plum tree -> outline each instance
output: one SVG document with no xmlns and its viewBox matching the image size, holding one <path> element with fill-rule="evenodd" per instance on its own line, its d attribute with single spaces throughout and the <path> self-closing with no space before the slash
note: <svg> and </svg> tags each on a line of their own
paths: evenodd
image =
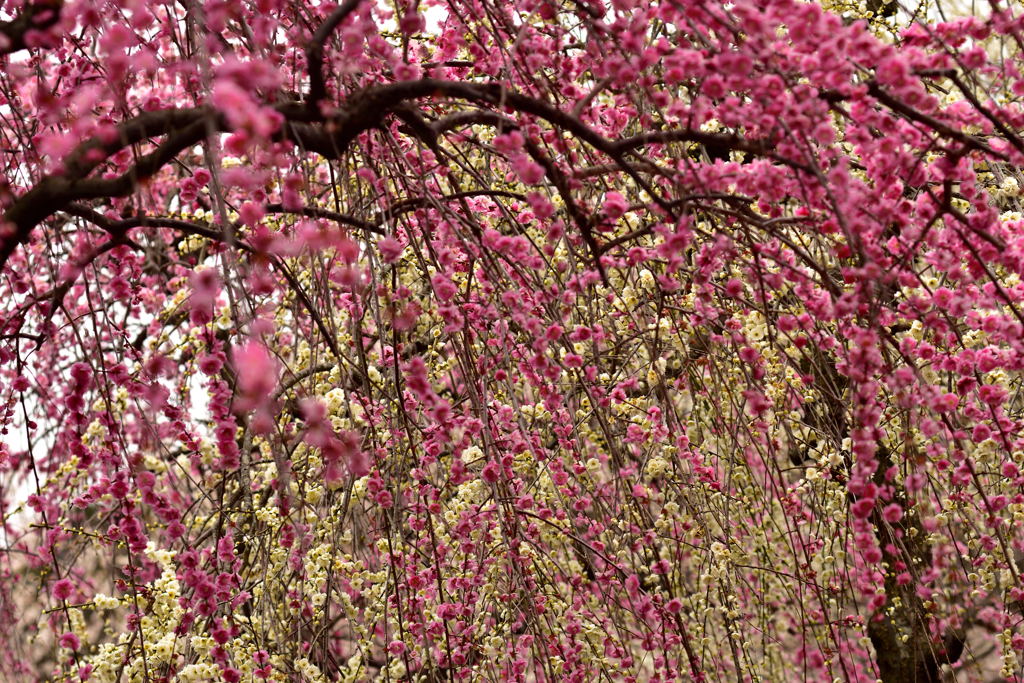
<svg viewBox="0 0 1024 683">
<path fill-rule="evenodd" d="M 1024 675 L 1024 424 L 1022 414 L 1024 225 L 1019 198 L 1024 147 L 1024 11 L 993 0 L 977 15 L 947 18 L 942 7 L 870 2 L 864 18 L 845 7 L 784 0 L 435 0 L 255 1 L 17 0 L 0 4 L 0 378 L 0 489 L 5 551 L 0 561 L 4 680 L 178 681 L 471 680 L 1021 680 Z"/>
</svg>

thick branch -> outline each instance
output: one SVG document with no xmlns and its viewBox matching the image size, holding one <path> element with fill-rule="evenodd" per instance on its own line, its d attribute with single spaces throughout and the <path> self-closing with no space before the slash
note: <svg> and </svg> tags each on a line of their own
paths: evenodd
<svg viewBox="0 0 1024 683">
<path fill-rule="evenodd" d="M 212 131 L 229 131 L 225 118 L 211 109 L 197 109 L 173 109 L 145 113 L 121 124 L 114 135 L 98 137 L 83 143 L 67 159 L 64 173 L 47 176 L 11 206 L 2 220 L 12 232 L 0 244 L 0 268 L 18 246 L 27 241 L 36 225 L 76 200 L 125 196 L 133 191 L 140 181 L 153 176 L 183 150 L 201 141 Z M 757 154 L 769 154 L 766 143 L 747 140 L 737 136 L 718 136 L 690 130 L 663 131 L 616 142 L 603 137 L 576 117 L 550 104 L 506 89 L 499 85 L 424 79 L 399 82 L 366 89 L 351 96 L 349 106 L 328 120 L 293 102 L 274 107 L 287 121 L 279 135 L 304 149 L 329 158 L 339 158 L 362 132 L 380 125 L 386 117 L 409 100 L 432 97 L 446 97 L 499 107 L 505 107 L 540 118 L 572 135 L 608 156 L 645 189 L 650 190 L 660 206 L 663 202 L 623 158 L 625 153 L 639 146 L 656 142 L 683 141 L 706 142 L 714 136 L 714 142 Z M 127 173 L 113 179 L 85 177 L 111 155 L 124 148 L 157 135 L 167 135 L 165 141 L 149 154 L 142 157 Z M 459 124 L 492 119 L 497 113 L 484 111 L 460 119 Z M 664 209 L 671 215 L 671 207 L 665 204 Z"/>
<path fill-rule="evenodd" d="M 64 0 L 41 0 L 24 8 L 18 16 L 12 20 L 0 22 L 0 55 L 10 54 L 30 47 L 26 40 L 27 35 L 34 31 L 40 32 L 49 29 L 59 21 Z"/>
<path fill-rule="evenodd" d="M 928 611 L 917 591 L 922 570 L 932 563 L 932 549 L 916 510 L 909 510 L 901 522 L 896 524 L 886 523 L 877 507 L 869 518 L 885 560 L 890 566 L 883 579 L 888 608 L 868 618 L 867 631 L 875 651 L 875 658 L 881 680 L 886 683 L 902 683 L 907 680 L 925 683 L 938 683 L 943 680 L 941 665 L 956 662 L 962 653 L 966 637 L 963 629 L 947 628 L 941 642 L 936 642 L 930 633 Z M 879 463 L 875 478 L 876 483 L 884 483 L 884 474 L 892 465 L 892 453 L 883 445 L 878 451 Z M 902 561 L 913 579 L 906 585 L 899 584 L 895 564 Z M 898 498 L 906 499 L 906 490 L 897 485 Z M 897 528 L 902 528 L 904 533 L 898 535 Z"/>
<path fill-rule="evenodd" d="M 225 236 L 207 225 L 167 217 L 137 216 L 115 221 L 88 207 L 78 204 L 70 204 L 63 211 L 68 214 L 85 219 L 115 237 L 120 237 L 126 234 L 128 230 L 140 227 L 168 228 L 190 235 L 200 236 L 215 242 L 226 242 Z M 236 246 L 245 251 L 253 251 L 246 243 L 237 243 Z"/>
</svg>

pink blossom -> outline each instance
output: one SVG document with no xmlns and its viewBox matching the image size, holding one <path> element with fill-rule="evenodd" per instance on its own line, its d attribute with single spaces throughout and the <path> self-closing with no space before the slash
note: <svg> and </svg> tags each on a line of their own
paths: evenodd
<svg viewBox="0 0 1024 683">
<path fill-rule="evenodd" d="M 500 152 L 506 154 L 512 154 L 521 151 L 525 143 L 525 139 L 519 131 L 515 130 L 494 137 L 493 143 L 494 147 Z"/>
<path fill-rule="evenodd" d="M 486 483 L 493 484 L 499 480 L 500 472 L 498 465 L 493 462 L 488 462 L 481 472 L 481 476 Z"/>
<path fill-rule="evenodd" d="M 874 510 L 875 500 L 871 498 L 862 498 L 854 503 L 851 507 L 851 513 L 854 517 L 862 519 L 869 517 Z"/>
<path fill-rule="evenodd" d="M 997 385 L 987 384 L 989 385 L 982 385 L 978 390 L 979 398 L 985 403 L 992 406 L 996 406 L 1000 405 L 1006 401 L 1008 393 L 1004 387 Z"/>
<path fill-rule="evenodd" d="M 263 404 L 269 399 L 277 384 L 278 365 L 268 352 L 264 345 L 256 341 L 250 340 L 235 349 L 232 355 L 234 368 L 237 374 L 237 383 L 239 394 L 239 406 L 241 410 L 248 410 Z"/>
<path fill-rule="evenodd" d="M 960 399 L 954 393 L 945 393 L 937 396 L 932 401 L 932 405 L 933 409 L 940 413 L 949 412 L 956 409 Z"/>
<path fill-rule="evenodd" d="M 261 204 L 254 202 L 245 202 L 239 209 L 239 217 L 242 223 L 251 227 L 256 226 L 265 215 L 264 209 Z"/>
<path fill-rule="evenodd" d="M 200 357 L 198 361 L 198 366 L 201 372 L 209 376 L 215 375 L 220 372 L 223 365 L 223 360 L 218 354 L 211 354 L 207 353 Z"/>
<path fill-rule="evenodd" d="M 80 649 L 81 643 L 79 637 L 75 634 L 70 632 L 66 632 L 59 638 L 59 646 L 69 650 L 76 651 Z"/>
<path fill-rule="evenodd" d="M 511 164 L 513 169 L 522 182 L 528 185 L 535 185 L 541 182 L 545 176 L 545 172 L 542 166 L 533 161 L 530 157 L 524 154 L 517 154 L 511 160 Z"/>
<path fill-rule="evenodd" d="M 608 191 L 605 195 L 603 210 L 606 216 L 615 221 L 627 212 L 629 205 L 621 193 L 614 191 Z"/>
<path fill-rule="evenodd" d="M 217 557 L 219 562 L 226 563 L 232 562 L 235 558 L 234 543 L 231 536 L 227 535 L 218 540 L 217 547 Z"/>
<path fill-rule="evenodd" d="M 419 33 L 423 31 L 426 25 L 425 17 L 420 12 L 411 11 L 403 15 L 399 22 L 399 28 L 403 33 L 411 35 Z"/>
<path fill-rule="evenodd" d="M 74 585 L 70 579 L 65 578 L 59 580 L 52 585 L 51 593 L 56 600 L 60 601 L 64 601 L 71 597 L 74 591 Z"/>
<path fill-rule="evenodd" d="M 383 261 L 388 264 L 396 262 L 400 256 L 404 248 L 398 240 L 390 236 L 379 239 L 377 245 L 382 257 Z"/>
<path fill-rule="evenodd" d="M 232 80 L 220 79 L 215 83 L 211 98 L 214 105 L 226 115 L 234 127 L 242 127 L 247 120 L 246 112 L 258 106 L 252 98 L 249 93 Z"/>
<path fill-rule="evenodd" d="M 892 503 L 883 508 L 882 515 L 883 519 L 892 524 L 897 522 L 903 517 L 903 509 L 898 503 Z"/>
<path fill-rule="evenodd" d="M 440 301 L 449 301 L 454 297 L 458 290 L 456 286 L 446 274 L 438 273 L 431 278 L 431 283 L 435 293 Z"/>
</svg>

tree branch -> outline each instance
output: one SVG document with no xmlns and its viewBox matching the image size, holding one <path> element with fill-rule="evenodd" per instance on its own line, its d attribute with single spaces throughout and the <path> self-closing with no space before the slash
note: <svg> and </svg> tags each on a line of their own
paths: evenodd
<svg viewBox="0 0 1024 683">
<path fill-rule="evenodd" d="M 31 32 L 42 32 L 52 27 L 59 21 L 64 0 L 41 0 L 25 7 L 17 17 L 9 21 L 0 21 L 0 55 L 11 54 L 30 47 L 26 39 Z"/>
<path fill-rule="evenodd" d="M 482 84 L 423 78 L 368 88 L 350 96 L 350 105 L 329 120 L 291 101 L 274 107 L 287 121 L 278 135 L 302 148 L 330 159 L 339 158 L 360 134 L 381 124 L 384 119 L 409 100 L 432 97 L 446 97 L 498 107 L 505 107 L 543 119 L 610 157 L 671 215 L 671 209 L 622 157 L 630 150 L 646 144 L 675 141 L 709 142 L 768 157 L 799 169 L 799 163 L 777 157 L 768 143 L 734 135 L 712 134 L 686 129 L 654 132 L 618 141 L 609 140 L 572 115 L 540 100 L 507 90 L 498 84 Z M 143 113 L 121 124 L 112 136 L 98 136 L 76 147 L 64 164 L 64 172 L 48 175 L 14 202 L 2 218 L 10 233 L 0 243 L 0 268 L 18 246 L 27 241 L 34 227 L 75 200 L 125 196 L 133 191 L 140 181 L 153 176 L 183 150 L 201 141 L 211 130 L 227 132 L 231 129 L 223 116 L 209 108 L 163 110 Z M 115 178 L 89 178 L 85 177 L 115 152 L 159 134 L 168 136 L 154 151 L 142 157 L 129 171 Z M 453 125 L 484 123 L 495 125 L 496 117 L 510 121 L 496 112 L 481 111 L 440 121 L 442 130 Z"/>
<path fill-rule="evenodd" d="M 326 85 L 323 72 L 324 46 L 327 39 L 342 22 L 353 12 L 357 9 L 362 0 L 347 0 L 343 4 L 337 7 L 320 26 L 311 39 L 306 51 L 307 68 L 309 73 L 310 83 L 310 89 L 306 105 L 311 112 L 318 113 L 319 103 L 327 96 Z"/>
</svg>

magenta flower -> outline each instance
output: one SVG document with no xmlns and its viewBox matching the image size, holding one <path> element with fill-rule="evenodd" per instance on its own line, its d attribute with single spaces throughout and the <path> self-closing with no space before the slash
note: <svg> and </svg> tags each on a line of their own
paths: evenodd
<svg viewBox="0 0 1024 683">
<path fill-rule="evenodd" d="M 75 587 L 70 579 L 65 578 L 57 581 L 52 585 L 51 593 L 54 598 L 59 601 L 64 601 L 70 598 L 74 591 Z"/>
<path fill-rule="evenodd" d="M 278 366 L 263 344 L 250 340 L 235 349 L 232 354 L 233 364 L 237 377 L 239 397 L 238 404 L 240 410 L 248 410 L 264 404 L 270 397 L 277 384 Z"/>
<path fill-rule="evenodd" d="M 79 638 L 75 633 L 67 632 L 60 636 L 58 643 L 60 647 L 74 651 L 80 650 L 81 643 Z"/>
</svg>

